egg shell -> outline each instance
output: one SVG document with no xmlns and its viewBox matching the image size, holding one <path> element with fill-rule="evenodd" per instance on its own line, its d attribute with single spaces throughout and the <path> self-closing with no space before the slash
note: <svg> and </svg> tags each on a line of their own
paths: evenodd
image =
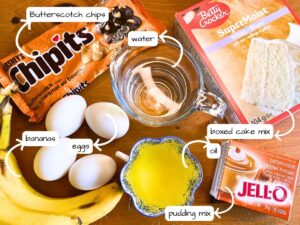
<svg viewBox="0 0 300 225">
<path fill-rule="evenodd" d="M 95 154 L 93 155 L 89 155 L 81 158 L 72 165 L 69 171 L 69 181 L 73 187 L 77 188 L 77 189 L 86 191 L 95 189 L 100 187 L 106 184 L 114 175 L 116 171 L 116 164 L 114 160 L 110 157 L 102 154 Z"/>
<path fill-rule="evenodd" d="M 75 162 L 77 154 L 68 150 L 69 147 L 70 139 L 66 138 L 60 138 L 58 146 L 44 147 L 40 148 L 36 155 L 34 159 L 34 170 L 37 176 L 41 179 L 47 181 L 52 181 L 57 180 L 61 178 L 66 175 L 70 168 L 73 163 Z"/>
<path fill-rule="evenodd" d="M 129 119 L 126 113 L 118 106 L 112 103 L 106 102 L 100 102 L 91 105 L 86 109 L 85 114 L 85 118 L 87 123 L 92 130 L 98 135 L 103 138 L 110 139 L 113 137 L 115 130 L 113 121 L 106 115 L 110 114 L 116 123 L 117 127 L 117 133 L 116 138 L 120 138 L 126 134 L 129 128 Z"/>
<path fill-rule="evenodd" d="M 49 131 L 57 131 L 60 137 L 66 137 L 72 134 L 78 130 L 82 124 L 84 120 L 84 113 L 86 109 L 87 104 L 84 98 L 78 95 L 71 95 L 61 99 L 54 104 L 50 109 L 47 114 L 45 124 L 46 122 L 46 129 Z"/>
</svg>

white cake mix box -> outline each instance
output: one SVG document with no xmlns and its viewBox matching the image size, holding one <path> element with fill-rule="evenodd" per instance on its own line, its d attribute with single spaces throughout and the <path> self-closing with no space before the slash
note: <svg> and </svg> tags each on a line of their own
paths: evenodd
<svg viewBox="0 0 300 225">
<path fill-rule="evenodd" d="M 211 1 L 202 1 L 190 8 L 176 14 L 176 35 L 187 49 L 193 53 L 203 69 L 205 84 L 208 90 L 224 98 L 229 106 L 226 115 L 227 120 L 232 123 L 250 123 L 254 124 L 265 123 L 275 123 L 288 116 L 287 110 L 294 112 L 300 110 L 300 20 L 285 0 L 264 1 L 256 0 L 235 1 L 229 0 L 213 0 Z"/>
</svg>

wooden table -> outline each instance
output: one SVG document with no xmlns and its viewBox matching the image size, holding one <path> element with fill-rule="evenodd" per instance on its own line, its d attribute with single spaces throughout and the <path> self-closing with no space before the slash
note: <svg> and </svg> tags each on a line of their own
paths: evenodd
<svg viewBox="0 0 300 225">
<path fill-rule="evenodd" d="M 124 138 L 115 141 L 108 146 L 104 147 L 103 154 L 114 155 L 114 151 L 121 150 L 128 153 L 132 146 L 137 140 L 146 137 L 160 137 L 170 135 L 178 136 L 186 142 L 197 139 L 203 139 L 206 133 L 206 128 L 212 119 L 210 116 L 200 113 L 195 113 L 187 119 L 180 123 L 173 126 L 161 128 L 149 128 L 141 125 L 135 121 L 131 120 L 130 129 L 128 133 Z M 66 3 L 82 6 L 92 5 L 97 1 L 91 0 L 35 0 L 19 1 L 15 0 L 7 1 L 2 0 L 0 4 L 1 17 L 0 26 L 0 40 L 1 46 L 0 53 L 0 57 L 3 57 L 16 49 L 14 41 L 16 33 L 20 26 L 10 22 L 13 17 L 24 18 L 26 6 L 51 6 Z M 24 176 L 35 189 L 46 195 L 54 197 L 65 197 L 81 193 L 70 186 L 66 177 L 54 182 L 44 182 L 37 178 L 33 170 L 33 159 L 37 149 L 33 148 L 26 148 L 24 152 L 16 151 L 17 158 Z M 130 199 L 125 193 L 123 198 L 114 210 L 105 217 L 94 224 L 97 225 L 151 225 L 174 224 L 200 224 L 198 223 L 167 223 L 163 217 L 153 218 L 146 217 L 137 212 L 130 203 Z M 224 209 L 228 207 L 228 203 L 218 202 L 209 196 L 209 192 L 213 176 L 216 161 L 208 159 L 201 145 L 193 145 L 191 150 L 201 163 L 204 171 L 204 180 L 196 194 L 195 205 L 210 205 Z M 276 140 L 266 141 L 247 141 L 254 146 L 257 146 L 268 151 L 276 152 L 293 158 L 300 159 L 300 112 L 296 116 L 296 127 L 293 133 L 283 138 L 282 143 Z M 171 33 L 174 21 L 174 13 L 194 4 L 198 0 L 143 0 L 145 7 L 156 17 L 162 20 L 167 26 Z M 246 225 L 258 224 L 265 225 L 270 224 L 288 224 L 279 219 L 268 216 L 236 206 L 229 212 L 222 216 L 222 219 L 216 219 L 210 224 L 248 224 Z M 117 103 L 112 92 L 109 79 L 109 74 L 106 73 L 94 82 L 86 89 L 82 93 L 89 104 L 101 101 L 108 101 Z M 27 118 L 14 108 L 12 131 L 12 144 L 16 138 L 20 138 L 23 131 L 28 130 L 45 130 L 44 123 L 34 124 L 27 122 Z M 21 44 L 26 42 L 44 31 L 54 24 L 49 24 L 41 23 L 32 25 L 32 30 L 22 34 L 21 39 Z M 300 181 L 298 181 L 293 210 L 291 219 L 289 224 L 300 225 Z M 96 140 L 97 136 L 84 124 L 81 129 L 71 137 L 88 137 Z M 289 130 L 292 122 L 288 119 L 274 127 L 283 131 Z M 300 12 L 300 5 L 298 0 L 291 0 L 292 5 Z M 117 159 L 119 171 L 124 163 Z"/>
</svg>

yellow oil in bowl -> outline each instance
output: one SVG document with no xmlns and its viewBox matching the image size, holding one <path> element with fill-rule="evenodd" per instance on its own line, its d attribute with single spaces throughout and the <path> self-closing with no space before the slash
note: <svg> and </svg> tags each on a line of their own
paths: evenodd
<svg viewBox="0 0 300 225">
<path fill-rule="evenodd" d="M 189 168 L 185 168 L 182 162 L 182 155 L 181 155 L 184 144 L 184 142 L 177 138 L 173 137 L 167 137 L 160 139 L 144 139 L 136 144 L 132 151 L 129 161 L 123 170 L 121 177 L 122 184 L 124 188 L 133 198 L 137 209 L 144 214 L 152 216 L 160 215 L 167 206 L 171 206 L 188 205 L 192 204 L 194 192 L 200 184 L 202 177 L 202 171 L 199 163 L 188 151 L 185 155 L 185 161 Z"/>
</svg>

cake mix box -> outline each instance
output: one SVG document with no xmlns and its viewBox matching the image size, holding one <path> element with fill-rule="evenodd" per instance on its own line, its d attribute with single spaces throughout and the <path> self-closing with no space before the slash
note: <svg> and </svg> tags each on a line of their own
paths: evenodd
<svg viewBox="0 0 300 225">
<path fill-rule="evenodd" d="M 224 98 L 228 104 L 227 119 L 230 123 L 249 123 L 253 124 L 266 123 L 274 124 L 287 116 L 287 110 L 295 112 L 300 109 L 300 32 L 299 19 L 285 0 L 262 1 L 258 0 L 233 1 L 229 0 L 213 0 L 211 1 L 202 1 L 190 8 L 176 14 L 175 34 L 184 46 L 194 54 L 203 70 L 205 84 L 208 90 Z"/>
<path fill-rule="evenodd" d="M 222 143 L 222 155 L 218 161 L 211 190 L 211 195 L 220 200 L 228 202 L 232 201 L 230 190 L 234 195 L 234 204 L 284 219 L 288 220 L 290 216 L 295 191 L 299 168 L 299 160 L 288 158 L 284 156 L 262 151 L 241 143 L 232 141 Z"/>
</svg>

